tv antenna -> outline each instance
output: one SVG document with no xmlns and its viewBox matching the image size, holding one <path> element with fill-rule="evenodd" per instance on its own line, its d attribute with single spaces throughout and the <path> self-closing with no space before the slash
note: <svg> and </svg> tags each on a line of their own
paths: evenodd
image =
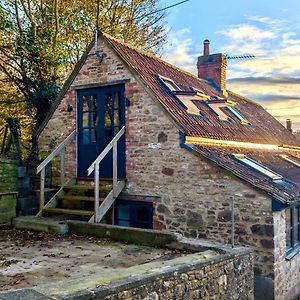
<svg viewBox="0 0 300 300">
<path fill-rule="evenodd" d="M 245 60 L 254 59 L 255 57 L 255 55 L 247 54 L 249 55 L 233 55 L 235 56 L 227 55 L 226 53 L 225 57 L 226 59 L 237 60 Z"/>
</svg>

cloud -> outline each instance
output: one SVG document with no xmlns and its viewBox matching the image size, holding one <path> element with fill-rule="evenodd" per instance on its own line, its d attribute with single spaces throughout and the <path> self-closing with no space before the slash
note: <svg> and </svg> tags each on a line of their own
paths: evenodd
<svg viewBox="0 0 300 300">
<path fill-rule="evenodd" d="M 171 32 L 168 39 L 168 44 L 164 47 L 163 52 L 164 54 L 162 55 L 163 59 L 171 63 L 176 66 L 185 70 L 191 73 L 196 73 L 196 62 L 200 52 L 200 49 L 195 49 L 193 41 L 190 35 L 190 28 L 184 28 L 176 32 Z"/>
<path fill-rule="evenodd" d="M 276 37 L 275 33 L 269 30 L 264 30 L 256 26 L 248 24 L 238 24 L 240 25 L 235 25 L 230 27 L 225 30 L 220 30 L 222 31 L 216 32 L 226 36 L 231 38 L 229 39 L 234 39 L 235 41 L 239 41 L 245 43 L 249 41 L 252 42 L 258 42 L 262 40 L 270 39 L 274 39 Z"/>
</svg>

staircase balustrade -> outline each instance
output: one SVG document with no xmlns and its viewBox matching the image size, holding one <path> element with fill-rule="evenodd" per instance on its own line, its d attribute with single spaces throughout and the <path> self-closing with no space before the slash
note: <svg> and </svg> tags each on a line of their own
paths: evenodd
<svg viewBox="0 0 300 300">
<path fill-rule="evenodd" d="M 62 189 L 65 183 L 65 159 L 66 147 L 69 142 L 76 136 L 76 132 L 75 130 L 60 144 L 59 144 L 53 152 L 37 167 L 37 172 L 35 173 L 39 174 L 40 172 L 40 214 L 45 204 L 45 169 L 46 165 L 52 161 L 58 154 L 60 154 L 61 160 L 60 164 L 61 168 L 61 189 Z"/>
<path fill-rule="evenodd" d="M 125 131 L 125 125 L 115 136 L 109 144 L 105 148 L 90 166 L 88 169 L 88 177 L 94 170 L 94 192 L 95 198 L 94 213 L 95 211 L 94 217 L 92 220 L 97 223 L 100 222 L 105 213 L 109 208 L 124 186 L 118 184 L 118 174 L 117 151 L 117 147 L 119 139 L 124 135 Z M 99 167 L 100 163 L 105 157 L 112 148 L 113 150 L 113 161 L 112 159 L 113 167 L 113 186 L 112 193 L 109 194 L 99 207 L 99 186 L 100 172 Z"/>
</svg>

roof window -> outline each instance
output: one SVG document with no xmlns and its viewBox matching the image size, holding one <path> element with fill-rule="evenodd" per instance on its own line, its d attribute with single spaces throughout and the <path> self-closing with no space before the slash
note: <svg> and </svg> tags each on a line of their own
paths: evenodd
<svg viewBox="0 0 300 300">
<path fill-rule="evenodd" d="M 246 124 L 249 125 L 250 123 L 250 122 L 246 120 L 244 116 L 234 107 L 230 106 L 228 106 L 227 109 L 239 120 L 242 124 Z"/>
<path fill-rule="evenodd" d="M 262 165 L 256 161 L 252 159 L 247 157 L 246 155 L 240 154 L 233 154 L 234 157 L 238 160 L 256 170 L 270 178 L 274 181 L 282 181 L 282 179 L 283 177 L 275 172 L 266 167 Z"/>
<path fill-rule="evenodd" d="M 282 158 L 291 163 L 299 167 L 300 167 L 300 162 L 298 161 L 293 157 L 291 157 L 287 155 L 280 155 Z"/>
<path fill-rule="evenodd" d="M 207 102 L 208 106 L 217 114 L 219 120 L 226 121 L 228 121 L 228 117 L 225 113 L 221 108 L 226 108 L 228 105 L 229 104 L 225 101 L 213 100 L 211 100 Z"/>
<path fill-rule="evenodd" d="M 206 95 L 204 91 L 193 87 L 191 87 L 191 91 L 192 89 L 195 93 L 196 91 L 196 95 L 207 100 L 211 99 L 210 98 L 210 96 Z"/>
<path fill-rule="evenodd" d="M 179 91 L 181 90 L 178 86 L 172 79 L 159 75 L 158 76 L 160 80 L 169 90 L 173 92 L 175 91 Z"/>
</svg>

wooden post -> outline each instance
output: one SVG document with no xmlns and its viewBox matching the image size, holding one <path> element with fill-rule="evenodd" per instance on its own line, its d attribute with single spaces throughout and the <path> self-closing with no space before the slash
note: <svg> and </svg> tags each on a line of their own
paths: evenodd
<svg viewBox="0 0 300 300">
<path fill-rule="evenodd" d="M 113 146 L 113 197 L 116 198 L 117 196 L 117 189 L 118 171 L 117 154 L 117 141 L 116 141 Z"/>
<path fill-rule="evenodd" d="M 98 212 L 99 206 L 99 163 L 96 163 L 95 165 L 94 184 L 94 193 L 95 197 L 94 216 L 94 222 L 97 223 L 99 222 Z"/>
<path fill-rule="evenodd" d="M 61 187 L 63 187 L 65 182 L 65 159 L 66 147 L 64 147 L 61 152 L 60 154 L 61 162 Z"/>
<path fill-rule="evenodd" d="M 44 206 L 45 196 L 44 191 L 45 193 L 45 167 L 41 170 L 40 181 L 40 210 L 41 212 Z"/>
</svg>

